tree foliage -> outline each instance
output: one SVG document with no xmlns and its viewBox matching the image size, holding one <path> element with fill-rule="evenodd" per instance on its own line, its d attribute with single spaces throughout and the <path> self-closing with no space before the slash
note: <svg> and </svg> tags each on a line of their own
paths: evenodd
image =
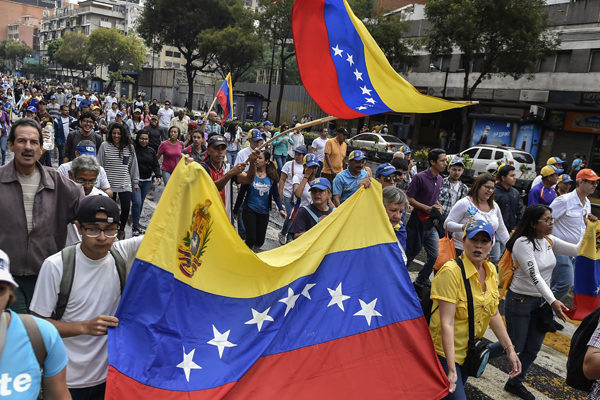
<svg viewBox="0 0 600 400">
<path fill-rule="evenodd" d="M 47 55 L 49 60 L 55 62 L 54 56 L 58 49 L 60 48 L 64 41 L 62 38 L 61 38 L 53 40 L 49 44 L 48 42 L 47 51 Z"/>
<path fill-rule="evenodd" d="M 477 86 L 484 80 L 495 74 L 510 76 L 517 79 L 526 73 L 535 69 L 537 62 L 553 52 L 560 42 L 555 36 L 547 32 L 548 18 L 544 0 L 429 0 L 426 4 L 425 10 L 427 18 L 432 25 L 426 39 L 426 47 L 434 55 L 451 54 L 453 47 L 458 47 L 463 54 L 461 67 L 465 70 L 463 93 L 464 98 L 470 99 Z M 474 84 L 469 88 L 469 76 L 476 61 L 481 66 Z"/>
<path fill-rule="evenodd" d="M 396 71 L 400 71 L 406 67 L 414 64 L 416 59 L 412 56 L 415 45 L 412 41 L 403 39 L 408 30 L 408 26 L 404 20 L 403 14 L 399 14 L 388 16 L 381 14 L 365 21 L 365 26 L 379 46 L 392 66 Z"/>
<path fill-rule="evenodd" d="M 115 28 L 98 28 L 91 33 L 88 39 L 87 51 L 93 63 L 99 65 L 107 65 L 110 72 L 127 71 L 139 71 L 144 63 L 145 59 L 146 48 L 142 40 L 133 35 L 126 36 L 119 30 Z"/>
<path fill-rule="evenodd" d="M 49 53 L 50 51 L 51 44 L 53 48 L 57 42 L 60 45 L 54 51 L 51 58 L 53 61 L 59 64 L 64 68 L 71 70 L 71 74 L 74 70 L 85 71 L 90 69 L 89 62 L 89 54 L 87 50 L 88 38 L 84 33 L 72 31 L 64 34 L 62 39 L 51 42 L 48 48 Z"/>
<path fill-rule="evenodd" d="M 24 43 L 12 40 L 5 40 L 0 43 L 0 57 L 8 62 L 10 68 L 14 70 L 18 68 L 22 64 L 23 58 L 28 57 L 32 55 L 33 51 L 29 46 Z"/>
</svg>

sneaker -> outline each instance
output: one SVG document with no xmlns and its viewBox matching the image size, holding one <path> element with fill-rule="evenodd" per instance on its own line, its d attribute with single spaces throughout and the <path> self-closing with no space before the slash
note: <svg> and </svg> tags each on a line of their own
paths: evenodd
<svg viewBox="0 0 600 400">
<path fill-rule="evenodd" d="M 132 231 L 132 236 L 136 237 L 137 236 L 144 234 L 144 231 L 140 228 L 133 228 Z"/>
<path fill-rule="evenodd" d="M 283 234 L 281 232 L 278 234 L 279 242 L 281 245 L 285 245 L 287 242 L 287 235 Z"/>
<path fill-rule="evenodd" d="M 504 390 L 510 393 L 515 395 L 520 398 L 526 400 L 535 400 L 535 396 L 530 392 L 527 390 L 523 384 L 513 385 L 508 382 L 504 385 Z"/>
<path fill-rule="evenodd" d="M 564 329 L 564 326 L 556 321 L 555 319 L 553 322 L 553 328 L 554 326 L 555 330 L 558 330 L 559 331 Z"/>
</svg>

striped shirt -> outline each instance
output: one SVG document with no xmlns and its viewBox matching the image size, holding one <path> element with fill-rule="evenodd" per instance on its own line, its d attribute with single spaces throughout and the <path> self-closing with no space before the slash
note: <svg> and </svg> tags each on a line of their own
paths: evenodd
<svg viewBox="0 0 600 400">
<path fill-rule="evenodd" d="M 23 200 L 28 232 L 31 232 L 33 228 L 33 208 L 35 196 L 40 183 L 41 175 L 38 168 L 34 168 L 34 172 L 29 175 L 23 175 L 17 172 L 17 178 L 21 186 L 23 194 Z"/>
<path fill-rule="evenodd" d="M 98 160 L 101 166 L 105 169 L 110 186 L 113 192 L 130 192 L 138 188 L 139 177 L 139 173 L 136 156 L 132 146 L 128 146 L 121 150 L 109 142 L 103 142 L 98 151 Z"/>
</svg>

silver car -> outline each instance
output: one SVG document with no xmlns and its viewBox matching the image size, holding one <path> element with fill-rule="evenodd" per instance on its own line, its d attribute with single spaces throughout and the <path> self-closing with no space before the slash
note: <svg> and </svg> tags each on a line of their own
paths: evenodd
<svg viewBox="0 0 600 400">
<path fill-rule="evenodd" d="M 388 134 L 382 134 L 371 132 L 361 133 L 347 140 L 348 145 L 352 147 L 367 150 L 375 150 L 379 152 L 388 152 L 393 153 L 399 150 L 400 147 L 406 144 L 396 137 Z"/>
</svg>

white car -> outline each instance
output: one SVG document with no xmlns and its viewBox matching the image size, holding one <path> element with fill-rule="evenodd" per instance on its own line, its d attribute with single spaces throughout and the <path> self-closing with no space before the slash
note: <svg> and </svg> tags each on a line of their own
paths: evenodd
<svg viewBox="0 0 600 400">
<path fill-rule="evenodd" d="M 393 153 L 399 150 L 400 147 L 406 144 L 396 137 L 388 134 L 382 134 L 371 132 L 364 132 L 348 139 L 348 143 L 351 147 L 370 150 L 375 149 L 380 152 L 388 152 Z"/>
<path fill-rule="evenodd" d="M 474 177 L 482 173 L 489 172 L 493 173 L 497 170 L 497 166 L 504 163 L 515 167 L 517 178 L 517 187 L 525 189 L 536 176 L 536 169 L 535 162 L 530 153 L 511 147 L 488 145 L 479 145 L 467 149 L 457 155 L 448 155 L 449 162 L 452 157 L 456 156 L 463 157 L 467 154 L 473 162 L 471 169 L 474 170 Z"/>
</svg>

